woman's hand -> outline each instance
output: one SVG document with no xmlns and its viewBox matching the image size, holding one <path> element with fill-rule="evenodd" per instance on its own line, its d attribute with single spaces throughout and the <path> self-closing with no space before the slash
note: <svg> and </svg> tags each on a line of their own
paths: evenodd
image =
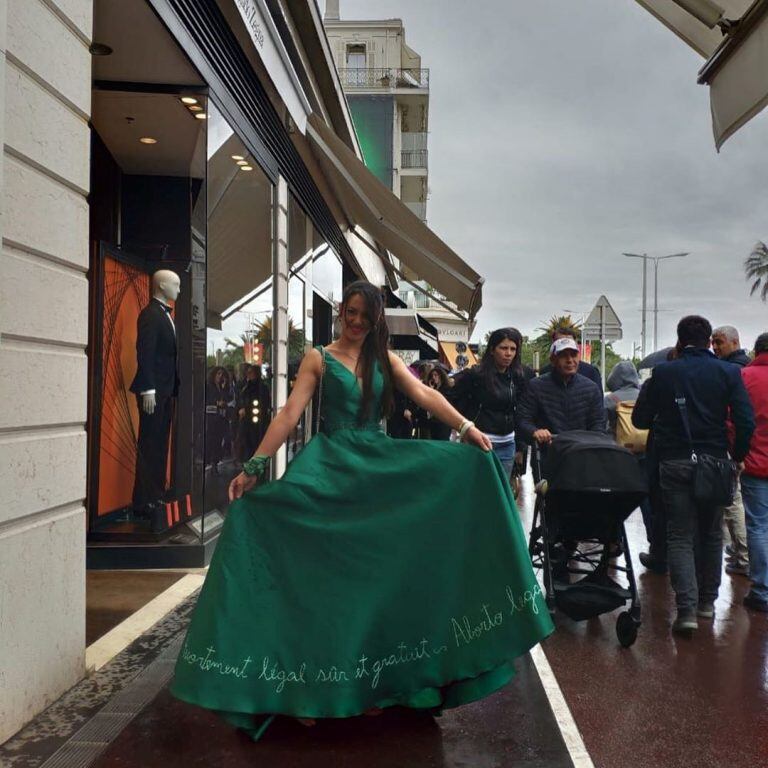
<svg viewBox="0 0 768 768">
<path fill-rule="evenodd" d="M 463 439 L 463 442 L 474 445 L 487 452 L 491 450 L 492 446 L 489 439 L 476 427 L 472 425 L 467 431 Z"/>
<path fill-rule="evenodd" d="M 229 486 L 229 502 L 241 498 L 243 494 L 252 489 L 257 485 L 259 479 L 255 476 L 251 476 L 247 475 L 243 472 L 242 472 L 232 480 Z"/>
</svg>

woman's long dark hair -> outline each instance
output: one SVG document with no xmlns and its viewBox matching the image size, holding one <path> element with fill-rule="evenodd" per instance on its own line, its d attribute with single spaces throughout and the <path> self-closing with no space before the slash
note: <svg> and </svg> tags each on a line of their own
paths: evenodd
<svg viewBox="0 0 768 768">
<path fill-rule="evenodd" d="M 369 416 L 373 399 L 373 377 L 377 360 L 384 379 L 380 418 L 388 417 L 392 410 L 394 402 L 393 373 L 389 357 L 389 332 L 384 313 L 384 303 L 379 288 L 366 281 L 356 281 L 346 287 L 341 301 L 340 313 L 343 319 L 347 304 L 353 296 L 359 295 L 363 300 L 367 319 L 370 325 L 370 329 L 365 338 L 358 362 L 358 371 L 362 380 L 362 398 L 359 420 L 362 424 Z"/>
<path fill-rule="evenodd" d="M 493 355 L 494 348 L 506 340 L 516 342 L 517 350 L 510 366 L 513 378 L 522 377 L 523 371 L 521 358 L 523 341 L 521 332 L 512 326 L 495 330 L 491 333 L 480 364 L 481 371 L 488 386 L 492 388 L 494 377 L 497 371 Z"/>
</svg>

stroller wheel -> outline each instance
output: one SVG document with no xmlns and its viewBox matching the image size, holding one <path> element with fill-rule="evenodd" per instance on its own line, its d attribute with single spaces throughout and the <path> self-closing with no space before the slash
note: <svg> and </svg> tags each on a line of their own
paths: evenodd
<svg viewBox="0 0 768 768">
<path fill-rule="evenodd" d="M 618 640 L 622 647 L 627 648 L 633 645 L 636 641 L 640 622 L 633 617 L 629 611 L 623 611 L 618 617 L 616 625 L 616 632 Z"/>
</svg>

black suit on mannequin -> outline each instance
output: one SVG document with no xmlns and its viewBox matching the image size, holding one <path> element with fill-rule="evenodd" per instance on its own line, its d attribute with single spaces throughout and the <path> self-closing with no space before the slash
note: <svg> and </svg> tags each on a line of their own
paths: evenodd
<svg viewBox="0 0 768 768">
<path fill-rule="evenodd" d="M 178 393 L 179 381 L 177 366 L 177 344 L 175 328 L 170 316 L 171 309 L 154 297 L 139 315 L 137 331 L 137 352 L 138 370 L 130 388 L 137 396 L 140 417 L 133 502 L 134 510 L 144 510 L 148 504 L 163 500 L 165 488 L 168 449 L 173 412 L 174 400 Z M 143 411 L 142 393 L 155 392 L 156 406 L 153 414 L 148 414 Z"/>
</svg>

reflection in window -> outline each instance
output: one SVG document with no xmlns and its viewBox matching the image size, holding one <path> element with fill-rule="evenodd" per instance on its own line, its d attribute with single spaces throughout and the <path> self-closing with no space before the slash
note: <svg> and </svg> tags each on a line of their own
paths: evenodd
<svg viewBox="0 0 768 768">
<path fill-rule="evenodd" d="M 206 352 L 207 368 L 205 410 L 205 509 L 226 509 L 228 481 L 240 471 L 241 463 L 253 454 L 272 417 L 271 372 L 273 303 L 271 285 L 273 262 L 272 210 L 274 189 L 271 183 L 216 107 L 209 104 L 208 163 Z"/>
<path fill-rule="evenodd" d="M 343 286 L 343 269 L 341 260 L 329 244 L 325 242 L 320 234 L 315 230 L 313 238 L 313 256 L 312 275 L 313 297 L 312 307 L 313 311 L 313 336 L 315 344 L 328 344 L 334 339 L 334 320 L 337 308 L 342 298 Z"/>
<path fill-rule="evenodd" d="M 311 340 L 311 333 L 307 333 L 306 323 L 307 307 L 307 287 L 312 271 L 312 229 L 308 218 L 294 197 L 290 194 L 288 210 L 288 252 L 290 272 L 288 286 L 288 316 L 289 322 L 287 395 L 289 396 L 295 383 L 301 361 L 309 346 L 307 342 Z M 296 427 L 288 438 L 287 447 L 287 459 L 289 463 L 302 448 L 308 438 L 306 427 L 307 415 L 306 410 Z"/>
</svg>

